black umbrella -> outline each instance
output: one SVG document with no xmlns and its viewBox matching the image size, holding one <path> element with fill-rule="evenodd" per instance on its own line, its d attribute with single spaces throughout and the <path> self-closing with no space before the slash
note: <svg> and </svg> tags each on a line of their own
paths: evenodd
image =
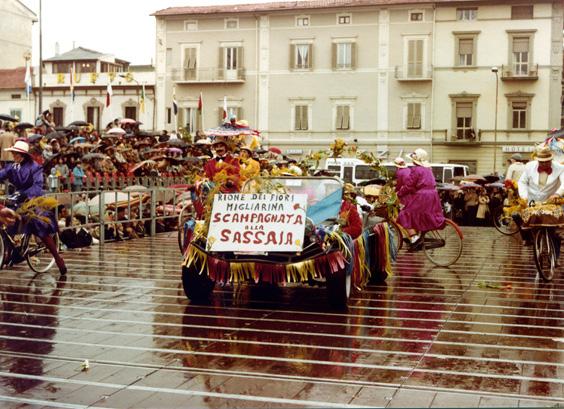
<svg viewBox="0 0 564 409">
<path fill-rule="evenodd" d="M 59 132 L 52 132 L 46 135 L 46 139 L 49 141 L 53 139 L 57 139 L 64 138 L 65 136 L 65 135 Z"/>
<path fill-rule="evenodd" d="M 35 126 L 30 123 L 25 122 L 21 122 L 14 127 L 17 129 L 27 129 L 32 128 Z"/>
<path fill-rule="evenodd" d="M 75 121 L 69 124 L 69 126 L 88 126 L 89 124 L 88 122 L 82 121 L 78 120 L 80 121 Z"/>
<path fill-rule="evenodd" d="M 28 136 L 28 142 L 33 142 L 39 140 L 43 137 L 43 135 L 37 134 L 32 134 Z"/>
<path fill-rule="evenodd" d="M 70 130 L 70 129 L 66 127 L 59 126 L 54 128 L 56 129 L 54 130 L 61 132 L 69 132 Z"/>
<path fill-rule="evenodd" d="M 18 119 L 10 115 L 4 114 L 0 114 L 0 120 L 12 122 L 18 122 Z"/>
<path fill-rule="evenodd" d="M 187 144 L 184 140 L 178 139 L 171 139 L 173 140 L 168 140 L 167 143 L 170 146 L 184 147 L 188 146 L 188 142 Z"/>
</svg>

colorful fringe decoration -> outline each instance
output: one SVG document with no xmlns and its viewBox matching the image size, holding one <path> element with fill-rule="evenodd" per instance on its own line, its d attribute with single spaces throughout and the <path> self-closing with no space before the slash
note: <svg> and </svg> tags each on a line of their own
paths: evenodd
<svg viewBox="0 0 564 409">
<path fill-rule="evenodd" d="M 50 218 L 46 214 L 46 212 L 51 212 L 58 206 L 58 202 L 56 198 L 43 196 L 39 196 L 34 198 L 33 198 L 26 201 L 18 208 L 16 212 L 23 218 L 27 220 L 36 219 L 42 222 L 46 223 L 50 223 Z"/>
<path fill-rule="evenodd" d="M 323 229 L 322 234 L 324 247 L 335 246 L 339 249 L 312 259 L 285 265 L 281 264 L 254 262 L 231 262 L 208 255 L 193 244 L 189 244 L 186 250 L 183 265 L 187 267 L 194 266 L 200 274 L 206 274 L 214 281 L 223 284 L 231 283 L 235 284 L 249 281 L 279 284 L 306 282 L 310 279 L 320 279 L 344 269 L 346 273 L 351 275 L 353 285 L 360 289 L 368 284 L 372 276 L 384 274 L 392 276 L 392 267 L 391 263 L 397 255 L 397 250 L 394 240 L 394 232 L 387 222 L 375 225 L 372 231 L 367 230 L 354 241 L 349 235 L 338 232 L 333 232 Z M 194 227 L 192 242 L 199 240 L 201 237 L 197 223 Z"/>
</svg>

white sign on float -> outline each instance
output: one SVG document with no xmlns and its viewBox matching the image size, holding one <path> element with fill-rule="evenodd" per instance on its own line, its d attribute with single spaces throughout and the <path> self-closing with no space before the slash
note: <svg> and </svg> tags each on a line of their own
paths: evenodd
<svg viewBox="0 0 564 409">
<path fill-rule="evenodd" d="M 215 194 L 207 239 L 209 251 L 228 252 L 298 252 L 302 250 L 305 230 L 307 198 L 307 194 L 288 194 L 272 193 L 240 194 Z"/>
</svg>

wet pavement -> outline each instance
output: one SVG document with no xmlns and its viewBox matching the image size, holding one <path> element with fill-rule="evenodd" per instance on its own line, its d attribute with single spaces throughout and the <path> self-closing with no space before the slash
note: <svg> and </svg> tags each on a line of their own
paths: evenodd
<svg viewBox="0 0 564 409">
<path fill-rule="evenodd" d="M 180 285 L 180 258 L 174 234 L 105 245 L 103 254 L 95 248 L 64 253 L 70 272 L 67 281 L 57 281 L 56 273 L 33 276 L 23 264 L 0 274 L 0 408 L 82 407 L 147 408 L 420 407 L 564 407 L 564 275 L 560 270 L 550 285 L 537 280 L 530 248 L 522 248 L 516 237 L 507 237 L 490 228 L 464 228 L 465 246 L 462 258 L 450 269 L 433 267 L 422 254 L 401 252 L 393 276 L 384 284 L 371 286 L 353 294 L 346 313 L 328 308 L 323 287 L 216 287 L 211 305 L 190 305 Z"/>
</svg>

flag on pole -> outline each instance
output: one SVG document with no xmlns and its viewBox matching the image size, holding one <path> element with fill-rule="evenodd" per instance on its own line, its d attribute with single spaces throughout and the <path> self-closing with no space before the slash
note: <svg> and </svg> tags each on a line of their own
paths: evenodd
<svg viewBox="0 0 564 409">
<path fill-rule="evenodd" d="M 28 99 L 32 91 L 32 87 L 31 76 L 29 59 L 26 64 L 26 69 L 24 83 L 25 81 L 25 87 L 26 95 Z"/>
<path fill-rule="evenodd" d="M 109 107 L 111 103 L 111 98 L 113 94 L 111 83 L 112 82 L 108 82 L 107 88 L 106 99 L 106 107 Z"/>
<path fill-rule="evenodd" d="M 145 84 L 142 84 L 140 100 L 139 105 L 140 114 L 145 112 Z"/>
<path fill-rule="evenodd" d="M 203 105 L 203 101 L 202 94 L 201 92 L 199 97 L 198 104 L 198 111 L 202 112 Z"/>
<path fill-rule="evenodd" d="M 174 115 L 176 116 L 178 112 L 178 106 L 175 95 L 175 91 L 173 91 L 173 99 L 172 103 L 173 111 Z"/>
<path fill-rule="evenodd" d="M 71 65 L 70 72 L 70 91 L 72 100 L 74 103 L 75 98 L 74 85 L 74 69 Z"/>
<path fill-rule="evenodd" d="M 228 115 L 227 100 L 226 96 L 224 96 L 223 107 L 223 121 L 226 122 L 227 120 Z"/>
</svg>

